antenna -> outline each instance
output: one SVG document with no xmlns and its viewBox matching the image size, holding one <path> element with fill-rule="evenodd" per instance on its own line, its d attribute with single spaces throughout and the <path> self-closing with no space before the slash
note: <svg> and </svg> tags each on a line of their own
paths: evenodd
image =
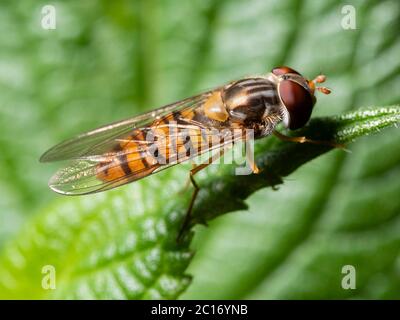
<svg viewBox="0 0 400 320">
<path fill-rule="evenodd" d="M 326 76 L 321 74 L 317 76 L 317 77 L 310 81 L 308 81 L 310 88 L 311 88 L 313 92 L 315 89 L 324 94 L 330 94 L 331 92 L 332 91 L 328 88 L 323 86 L 316 86 L 316 84 L 318 84 L 322 83 L 326 81 Z"/>
</svg>

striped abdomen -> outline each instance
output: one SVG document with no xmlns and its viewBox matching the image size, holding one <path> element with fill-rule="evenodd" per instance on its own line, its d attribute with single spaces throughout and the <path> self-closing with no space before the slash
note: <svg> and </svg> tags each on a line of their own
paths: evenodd
<svg viewBox="0 0 400 320">
<path fill-rule="evenodd" d="M 148 128 L 134 130 L 132 134 L 118 144 L 114 149 L 114 153 L 110 154 L 110 161 L 106 161 L 99 164 L 97 168 L 97 176 L 100 180 L 107 181 L 112 181 L 116 179 L 135 176 L 134 180 L 142 178 L 150 174 L 161 166 L 165 165 L 178 163 L 194 157 L 206 150 L 208 150 L 211 144 L 219 144 L 221 141 L 217 134 L 213 133 L 209 130 L 202 129 L 198 126 L 188 125 L 187 120 L 197 118 L 193 110 L 181 112 L 177 111 L 168 116 L 156 121 Z"/>
</svg>

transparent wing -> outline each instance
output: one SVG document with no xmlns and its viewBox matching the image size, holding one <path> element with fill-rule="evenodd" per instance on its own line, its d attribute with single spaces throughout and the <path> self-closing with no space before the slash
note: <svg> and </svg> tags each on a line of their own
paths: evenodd
<svg viewBox="0 0 400 320">
<path fill-rule="evenodd" d="M 141 129 L 149 126 L 158 119 L 161 119 L 172 112 L 197 108 L 209 95 L 213 91 L 209 91 L 202 94 L 197 95 L 160 108 L 137 116 L 129 119 L 113 123 L 79 135 L 77 137 L 64 141 L 45 152 L 40 159 L 41 162 L 48 162 L 75 159 L 81 159 L 86 160 L 92 157 L 96 157 L 101 156 L 113 150 L 120 140 L 126 139 L 133 134 L 135 134 L 135 129 L 138 129 L 136 133 L 140 133 Z"/>
<path fill-rule="evenodd" d="M 108 164 L 103 157 L 73 160 L 69 165 L 55 174 L 52 178 L 49 183 L 50 188 L 59 193 L 67 195 L 81 195 L 99 192 L 107 190 L 135 181 L 152 174 L 208 152 L 212 153 L 223 148 L 229 147 L 235 142 L 243 138 L 241 135 L 231 135 L 227 130 L 216 135 L 214 131 L 205 131 L 192 125 L 188 125 L 192 133 L 190 138 L 194 141 L 201 135 L 205 141 L 210 141 L 206 136 L 212 136 L 213 142 L 212 146 L 207 145 L 194 154 L 189 155 L 185 152 L 177 154 L 177 159 L 167 164 L 153 163 L 147 166 L 143 166 L 142 160 L 148 156 L 146 152 L 146 147 L 139 152 L 128 149 L 123 150 L 117 153 L 107 160 Z M 115 169 L 115 176 L 110 179 L 106 180 L 99 179 L 100 176 L 113 172 Z M 130 172 L 127 174 L 121 172 L 122 168 L 126 165 L 130 167 Z M 183 146 L 178 144 L 177 149 Z"/>
</svg>

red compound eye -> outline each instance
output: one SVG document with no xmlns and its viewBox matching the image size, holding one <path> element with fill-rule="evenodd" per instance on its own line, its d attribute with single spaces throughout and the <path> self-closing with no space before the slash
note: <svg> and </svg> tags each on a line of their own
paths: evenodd
<svg viewBox="0 0 400 320">
<path fill-rule="evenodd" d="M 289 121 L 288 125 L 289 129 L 294 130 L 303 127 L 307 123 L 311 116 L 312 111 L 315 101 L 310 93 L 302 86 L 296 82 L 289 80 L 282 80 L 279 85 L 279 95 L 289 114 Z"/>
<path fill-rule="evenodd" d="M 284 75 L 282 74 L 292 73 L 300 75 L 300 73 L 299 73 L 293 69 L 289 67 L 285 66 L 280 66 L 280 67 L 273 68 L 271 72 L 277 76 Z"/>
</svg>

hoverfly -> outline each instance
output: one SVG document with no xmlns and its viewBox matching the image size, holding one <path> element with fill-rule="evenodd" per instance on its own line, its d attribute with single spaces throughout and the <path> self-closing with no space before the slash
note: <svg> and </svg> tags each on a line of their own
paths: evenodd
<svg viewBox="0 0 400 320">
<path fill-rule="evenodd" d="M 227 140 L 226 132 L 232 129 L 252 129 L 255 139 L 274 134 L 282 139 L 306 143 L 305 137 L 287 137 L 275 131 L 276 125 L 281 122 L 288 128 L 292 130 L 303 127 L 310 119 L 313 107 L 316 101 L 315 90 L 329 95 L 330 89 L 315 85 L 325 81 L 325 76 L 319 75 L 313 80 L 308 80 L 296 71 L 284 66 L 275 68 L 269 73 L 265 75 L 249 77 L 234 81 L 210 91 L 182 100 L 132 118 L 101 127 L 60 143 L 43 154 L 39 161 L 46 162 L 65 160 L 72 160 L 67 166 L 56 173 L 49 181 L 49 187 L 56 192 L 67 195 L 81 195 L 103 191 L 141 179 L 173 165 L 186 161 L 207 151 L 224 147 L 228 143 L 246 139 L 246 135 L 236 135 Z M 190 170 L 190 179 L 195 189 L 183 227 L 187 223 L 199 188 L 193 178 L 194 174 L 208 165 L 202 164 Z M 251 165 L 253 173 L 259 172 L 254 161 Z"/>
</svg>

